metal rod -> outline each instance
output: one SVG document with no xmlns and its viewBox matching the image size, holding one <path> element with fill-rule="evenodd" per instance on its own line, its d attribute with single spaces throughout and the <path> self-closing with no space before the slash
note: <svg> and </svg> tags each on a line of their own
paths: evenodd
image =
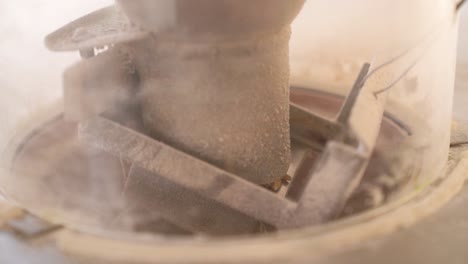
<svg viewBox="0 0 468 264">
<path fill-rule="evenodd" d="M 461 7 L 465 4 L 466 0 L 463 0 L 459 2 L 456 6 L 456 10 L 459 11 Z"/>
<path fill-rule="evenodd" d="M 355 105 L 356 101 L 359 96 L 361 90 L 364 85 L 366 77 L 368 74 L 371 66 L 370 63 L 365 63 L 362 67 L 358 76 L 358 77 L 353 85 L 353 86 L 340 111 L 337 118 L 337 122 L 341 124 L 346 125 L 351 115 L 351 112 Z"/>
</svg>

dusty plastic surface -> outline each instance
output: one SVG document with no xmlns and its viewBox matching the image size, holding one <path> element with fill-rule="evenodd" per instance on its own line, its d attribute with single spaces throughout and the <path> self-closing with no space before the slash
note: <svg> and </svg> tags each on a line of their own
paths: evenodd
<svg viewBox="0 0 468 264">
<path fill-rule="evenodd" d="M 405 1 L 358 1 L 351 8 L 342 0 L 331 6 L 319 1 L 310 1 L 294 26 L 291 46 L 292 84 L 308 88 L 314 88 L 334 94 L 345 95 L 350 89 L 359 69 L 365 61 L 377 66 L 393 58 L 407 49 L 416 46 L 385 70 L 385 75 L 379 75 L 371 83 L 376 85 L 376 92 L 387 87 L 410 67 L 414 61 L 419 61 L 403 80 L 389 90 L 390 94 L 386 110 L 404 125 L 397 130 L 411 135 L 402 140 L 383 133 L 379 145 L 383 159 L 382 167 L 390 167 L 388 171 L 377 169 L 378 178 L 375 173 L 370 173 L 369 184 L 385 191 L 388 186 L 402 192 L 391 192 L 395 201 L 423 188 L 442 171 L 447 155 L 452 83 L 453 79 L 456 27 L 452 1 L 435 1 L 431 4 L 421 1 L 416 1 L 409 4 Z M 80 146 L 79 151 L 87 154 L 84 163 L 76 163 L 72 168 L 77 171 L 84 170 L 83 178 L 74 177 L 69 171 L 56 170 L 46 182 L 41 178 L 29 178 L 28 173 L 44 172 L 46 176 L 50 167 L 67 163 L 73 164 L 75 160 L 65 152 L 56 152 L 52 145 L 39 141 L 33 156 L 38 163 L 21 169 L 15 174 L 11 174 L 7 165 L 1 167 L 7 171 L 1 178 L 2 190 L 7 197 L 50 219 L 98 232 L 111 226 L 115 229 L 129 226 L 128 219 L 120 217 L 120 212 L 126 210 L 126 204 L 120 193 L 125 188 L 127 168 L 118 160 L 112 160 L 93 149 Z M 47 108 L 53 100 L 59 98 L 61 93 L 60 73 L 79 58 L 75 56 L 67 61 L 52 63 L 49 69 L 32 65 L 32 71 L 43 73 L 37 82 L 22 78 L 10 81 L 8 92 L 19 96 L 4 105 L 9 114 L 0 141 L 6 146 L 14 136 L 20 144 L 31 131 L 45 124 L 52 117 L 48 113 L 37 110 Z M 54 126 L 47 128 L 48 133 L 40 134 L 60 145 L 73 150 L 79 142 L 66 141 L 67 136 L 74 139 L 74 129 Z M 57 57 L 40 48 L 30 50 L 25 46 L 24 60 L 31 60 L 35 57 L 48 61 Z M 81 10 L 52 25 L 36 37 L 34 43 L 42 47 L 41 37 L 69 21 L 71 17 L 78 17 L 87 13 Z M 332 105 L 325 100 L 316 104 L 316 111 L 331 118 L 339 109 L 339 104 Z M 109 164 L 104 174 L 96 164 Z M 22 75 L 23 69 L 11 70 L 18 75 Z M 42 118 L 38 118 L 36 113 L 46 113 Z M 390 200 L 382 199 L 376 205 Z M 15 87 L 27 87 L 24 91 Z M 21 45 L 17 39 L 15 45 Z"/>
<path fill-rule="evenodd" d="M 384 159 L 394 167 L 382 175 L 378 183 L 371 183 L 375 186 L 388 181 L 404 182 L 407 188 L 401 188 L 403 195 L 419 190 L 437 177 L 444 168 L 449 144 L 453 95 L 457 36 L 457 17 L 454 8 L 454 1 L 441 0 L 427 1 L 372 1 L 361 0 L 352 2 L 338 1 L 332 4 L 324 1 L 309 1 L 293 26 L 294 33 L 291 41 L 292 81 L 294 85 L 305 86 L 337 94 L 346 94 L 363 62 L 371 61 L 375 67 L 390 63 L 384 67 L 392 76 L 387 80 L 376 80 L 375 92 L 387 89 L 389 94 L 386 111 L 400 121 L 408 135 L 400 142 L 384 143 Z"/>
<path fill-rule="evenodd" d="M 377 262 L 390 263 L 400 262 L 423 263 L 440 263 L 460 260 L 462 264 L 466 256 L 466 238 L 463 234 L 468 232 L 466 223 L 467 213 L 465 209 L 468 195 L 466 191 L 440 212 L 408 230 L 401 230 L 384 239 L 372 240 L 367 243 L 358 242 L 358 250 L 350 250 L 346 253 L 325 259 L 321 263 L 373 263 Z M 28 263 L 47 264 L 53 263 L 61 264 L 75 263 L 76 261 L 64 256 L 62 251 L 48 244 L 38 247 L 28 245 L 9 234 L 1 233 L 0 238 L 0 260 L 4 263 L 19 263 L 24 262 Z M 460 87 L 456 100 L 462 106 L 466 105 L 466 85 Z M 457 117 L 464 118 L 466 110 L 455 112 Z M 80 1 L 66 1 L 62 5 L 73 5 L 74 2 L 84 3 Z M 74 59 L 63 63 L 63 67 L 70 64 Z M 3 109 L 8 109 L 8 104 L 2 104 Z M 57 27 L 67 21 L 63 20 L 57 24 Z M 6 81 L 5 76 L 1 76 L 0 81 Z M 17 72 L 13 67 L 8 73 Z M 295 249 L 304 252 L 302 248 L 295 247 Z M 286 249 L 284 245 L 280 245 L 280 249 Z M 14 1 L 13 5 L 22 1 Z M 396 250 L 403 254 L 395 254 Z M 85 263 L 93 263 L 90 259 Z M 34 68 L 35 64 L 28 66 Z M 258 249 L 254 246 L 251 250 Z M 111 255 L 116 255 L 114 250 Z M 303 259 L 300 263 L 308 260 Z M 274 261 L 279 259 L 273 257 Z M 465 71 L 462 76 L 466 76 Z M 179 255 L 180 251 L 175 253 Z M 5 122 L 4 126 L 8 127 Z"/>
</svg>

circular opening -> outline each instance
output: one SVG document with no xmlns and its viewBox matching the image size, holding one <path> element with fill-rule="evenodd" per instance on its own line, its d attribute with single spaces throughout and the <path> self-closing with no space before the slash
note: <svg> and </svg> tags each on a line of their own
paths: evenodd
<svg viewBox="0 0 468 264">
<path fill-rule="evenodd" d="M 131 167 L 124 160 L 97 149 L 90 148 L 78 139 L 77 123 L 64 121 L 62 114 L 51 114 L 46 122 L 42 122 L 27 132 L 12 149 L 11 173 L 14 175 L 5 186 L 4 191 L 6 196 L 31 211 L 45 218 L 84 232 L 113 235 L 118 234 L 146 233 L 180 235 L 189 235 L 186 231 L 178 228 L 160 218 L 157 209 L 139 206 L 153 203 L 154 196 L 139 196 L 134 194 L 145 191 L 139 183 L 133 190 L 131 180 L 126 178 Z M 408 133 L 404 124 L 388 113 L 385 118 L 375 152 L 360 187 L 352 197 L 339 218 L 359 213 L 382 205 L 397 198 L 408 185 L 417 170 L 418 163 L 414 160 L 411 164 L 394 163 L 391 169 L 406 172 L 404 176 L 400 174 L 394 175 L 382 168 L 390 152 L 380 152 L 390 145 L 401 145 Z M 291 90 L 291 101 L 298 104 L 323 117 L 333 118 L 341 107 L 342 97 L 310 89 L 294 87 Z M 293 170 L 300 160 L 303 149 L 293 144 L 293 158 L 291 166 Z M 254 231 L 240 232 L 235 235 L 258 234 L 274 231 L 259 225 Z M 151 185 L 150 177 L 143 185 Z M 284 192 L 286 187 L 279 192 Z"/>
</svg>

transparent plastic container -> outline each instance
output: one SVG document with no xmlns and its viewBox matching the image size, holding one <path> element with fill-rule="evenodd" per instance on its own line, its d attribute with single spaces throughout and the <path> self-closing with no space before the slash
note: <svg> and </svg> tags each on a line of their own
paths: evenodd
<svg viewBox="0 0 468 264">
<path fill-rule="evenodd" d="M 320 1 L 310 1 L 294 24 L 294 32 L 291 44 L 292 85 L 309 87 L 337 95 L 346 95 L 364 62 L 372 62 L 373 67 L 384 66 L 382 73 L 393 76 L 376 84 L 375 91 L 388 90 L 388 98 L 385 108 L 387 114 L 395 119 L 408 134 L 396 141 L 381 140 L 380 145 L 387 160 L 395 162 L 394 174 L 407 179 L 394 199 L 401 199 L 401 195 L 410 195 L 428 185 L 444 171 L 448 155 L 450 135 L 457 38 L 457 20 L 453 12 L 453 1 L 352 1 L 341 1 L 331 4 Z"/>
<path fill-rule="evenodd" d="M 323 1 L 313 0 L 306 3 L 292 25 L 292 34 L 289 46 L 291 101 L 327 120 L 333 120 L 342 107 L 365 63 L 371 63 L 363 90 L 366 94 L 360 100 L 380 101 L 375 107 L 366 108 L 359 100 L 361 107 L 351 112 L 351 127 L 362 140 L 360 148 L 368 151 L 370 160 L 365 172 L 337 218 L 328 220 L 340 222 L 343 217 L 359 217 L 409 200 L 445 174 L 449 148 L 458 25 L 457 20 L 456 1 L 446 0 L 387 0 Z M 88 3 L 44 0 L 35 4 L 38 8 L 30 8 L 26 1 L 5 4 L 7 13 L 19 15 L 1 18 L 6 22 L 0 28 L 8 37 L 0 46 L 2 53 L 0 84 L 2 90 L 0 145 L 3 152 L 0 180 L 0 190 L 6 199 L 48 220 L 82 232 L 116 237 L 123 234 L 126 239 L 141 233 L 159 234 L 168 228 L 172 233 L 187 235 L 187 231 L 160 220 L 158 211 L 136 206 L 128 207 L 130 198 L 121 194 L 128 188 L 125 176 L 130 169 L 125 160 L 84 144 L 78 137 L 80 123 L 62 121 L 64 108 L 62 74 L 68 67 L 81 60 L 76 54 L 55 54 L 46 50 L 42 40 L 45 36 L 68 22 L 110 2 Z M 146 193 L 145 200 L 136 204 L 154 203 L 155 197 L 170 195 L 171 182 L 157 182 L 165 192 L 154 194 L 140 186 L 135 192 Z M 214 214 L 212 225 L 226 225 L 220 220 L 245 222 L 245 215 L 231 212 L 225 214 L 222 207 L 221 216 Z M 303 150 L 293 147 L 290 169 L 294 172 Z M 180 211 L 196 212 L 197 197 L 186 196 L 191 203 Z M 239 234 L 253 234 L 250 229 L 256 220 L 249 219 Z M 163 48 L 170 50 L 175 38 L 163 43 Z M 187 77 L 191 81 L 201 79 L 194 75 Z M 196 98 L 187 95 L 187 105 Z M 272 74 L 271 80 L 285 81 Z M 286 121 L 279 118 L 265 124 Z M 276 150 L 265 154 L 275 156 Z M 109 52 L 99 47 L 99 53 Z M 177 65 L 178 61 L 166 60 Z M 52 17 L 51 12 L 61 15 Z M 221 143 L 225 138 L 217 138 Z"/>
</svg>

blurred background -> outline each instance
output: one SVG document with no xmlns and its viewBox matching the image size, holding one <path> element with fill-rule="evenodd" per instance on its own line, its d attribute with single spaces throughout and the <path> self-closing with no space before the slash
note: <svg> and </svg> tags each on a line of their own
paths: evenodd
<svg viewBox="0 0 468 264">
<path fill-rule="evenodd" d="M 0 147 L 7 143 L 3 141 L 11 135 L 7 133 L 14 133 L 9 129 L 15 126 L 18 120 L 26 119 L 32 113 L 38 110 L 34 101 L 38 100 L 44 102 L 55 102 L 61 95 L 61 74 L 65 68 L 80 58 L 77 53 L 67 53 L 53 54 L 45 48 L 44 37 L 48 34 L 69 22 L 96 9 L 113 3 L 113 0 L 97 0 L 89 1 L 69 0 L 65 1 L 53 0 L 39 0 L 35 1 L 23 0 L 12 1 L 0 0 L 0 89 L 1 93 L 0 100 Z"/>
<path fill-rule="evenodd" d="M 468 9 L 466 6 L 462 9 L 461 16 L 460 32 L 459 45 L 459 62 L 467 64 L 468 62 Z"/>
</svg>

